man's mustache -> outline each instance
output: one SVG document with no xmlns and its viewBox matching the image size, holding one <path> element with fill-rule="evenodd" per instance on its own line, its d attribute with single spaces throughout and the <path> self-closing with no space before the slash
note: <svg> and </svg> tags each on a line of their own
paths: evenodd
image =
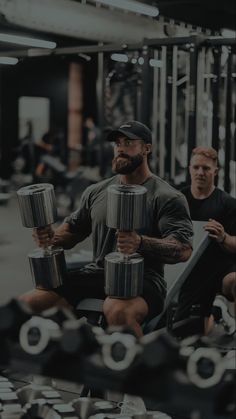
<svg viewBox="0 0 236 419">
<path fill-rule="evenodd" d="M 119 158 L 125 158 L 130 159 L 130 156 L 124 153 L 120 153 L 116 158 L 116 160 Z"/>
</svg>

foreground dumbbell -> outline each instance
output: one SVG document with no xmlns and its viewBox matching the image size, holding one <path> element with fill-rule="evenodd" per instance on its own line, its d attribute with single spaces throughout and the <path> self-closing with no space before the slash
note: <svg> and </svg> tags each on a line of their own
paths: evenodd
<svg viewBox="0 0 236 419">
<path fill-rule="evenodd" d="M 54 187 L 50 184 L 36 184 L 21 188 L 17 192 L 21 216 L 23 225 L 28 228 L 41 228 L 50 225 L 56 221 L 57 215 L 55 200 Z M 44 249 L 36 249 L 28 255 L 30 264 L 33 281 L 37 288 L 52 289 L 62 285 L 64 277 L 66 273 L 66 266 L 64 252 L 62 248 L 50 246 Z"/>
<path fill-rule="evenodd" d="M 21 326 L 19 334 L 19 341 L 22 348 L 25 352 L 31 355 L 38 355 L 43 352 L 53 342 L 57 342 L 60 340 L 63 333 L 62 330 L 64 323 L 72 321 L 72 323 L 76 319 L 72 312 L 69 309 L 63 308 L 54 307 L 47 310 L 43 311 L 41 316 L 33 316 Z"/>
<path fill-rule="evenodd" d="M 17 390 L 17 395 L 20 401 L 23 406 L 27 404 L 27 403 L 31 403 L 35 400 L 39 399 L 41 400 L 45 400 L 45 403 L 50 402 L 49 404 L 53 404 L 50 401 L 53 400 L 53 403 L 60 403 L 61 397 L 59 393 L 56 390 L 49 386 L 38 385 L 33 383 L 20 388 L 21 389 Z"/>
<path fill-rule="evenodd" d="M 80 419 L 87 419 L 92 415 L 97 414 L 106 413 L 106 415 L 113 414 L 114 416 L 120 412 L 120 410 L 118 407 L 116 402 L 109 401 L 102 399 L 87 397 L 80 397 L 71 401 L 71 404 L 74 408 Z"/>
<path fill-rule="evenodd" d="M 15 299 L 11 299 L 6 305 L 0 306 L 0 335 L 6 335 L 14 339 L 18 339 L 19 330 L 22 324 L 31 318 L 33 313 L 30 308 L 25 302 Z"/>
<path fill-rule="evenodd" d="M 63 335 L 60 342 L 60 346 L 64 353 L 72 355 L 75 354 L 80 355 L 84 355 L 84 354 L 88 355 L 96 352 L 99 348 L 99 344 L 95 333 L 91 325 L 84 321 L 83 317 L 82 319 L 74 321 L 68 321 L 64 326 L 63 331 Z"/>
<path fill-rule="evenodd" d="M 51 406 L 46 402 L 44 401 L 34 401 L 36 402 L 29 403 L 25 408 L 26 413 L 22 415 L 23 416 L 19 419 L 44 419 L 48 418 L 59 419 L 77 419 L 77 416 L 75 415 L 75 411 L 72 406 L 67 403 L 61 403 L 55 404 Z"/>
<path fill-rule="evenodd" d="M 117 331 L 110 334 L 104 334 L 100 336 L 99 341 L 102 346 L 101 351 L 103 359 L 104 365 L 110 369 L 116 371 L 121 371 L 129 368 L 133 362 L 135 358 L 141 351 L 140 345 L 138 345 L 135 336 L 129 333 L 124 333 Z"/>
<path fill-rule="evenodd" d="M 17 419 L 21 417 L 22 408 L 20 402 L 16 393 L 13 385 L 6 377 L 0 376 L 0 418 L 3 419 Z"/>
<path fill-rule="evenodd" d="M 112 185 L 108 187 L 107 214 L 107 218 L 106 223 L 109 228 L 113 228 L 124 232 L 142 229 L 146 223 L 146 197 L 147 191 L 145 187 L 138 185 Z M 119 298 L 130 298 L 135 297 L 141 294 L 143 289 L 143 277 L 144 265 L 143 258 L 137 253 L 130 255 L 126 255 L 119 252 L 113 252 L 105 256 L 105 291 L 108 296 Z"/>
<path fill-rule="evenodd" d="M 96 400 L 96 401 L 100 399 L 93 399 L 90 397 L 79 397 L 77 398 L 72 400 L 71 403 L 71 404 L 75 410 L 79 417 L 79 418 L 84 419 L 88 419 L 88 417 L 90 417 L 93 412 L 93 401 Z"/>
</svg>

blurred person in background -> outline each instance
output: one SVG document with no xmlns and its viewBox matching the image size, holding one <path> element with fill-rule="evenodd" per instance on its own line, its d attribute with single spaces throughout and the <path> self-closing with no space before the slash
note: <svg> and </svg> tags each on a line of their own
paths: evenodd
<svg viewBox="0 0 236 419">
<path fill-rule="evenodd" d="M 189 206 L 192 220 L 201 221 L 206 221 L 205 228 L 212 241 L 204 253 L 201 265 L 201 270 L 190 276 L 183 286 L 180 293 L 179 300 L 179 304 L 176 319 L 188 316 L 191 305 L 200 303 L 202 315 L 205 320 L 205 330 L 206 334 L 212 330 L 214 318 L 213 312 L 220 314 L 214 307 L 220 308 L 222 314 L 225 318 L 220 319 L 226 324 L 226 330 L 232 333 L 235 331 L 235 318 L 231 318 L 226 308 L 226 299 L 234 303 L 236 311 L 236 199 L 231 196 L 227 193 L 215 186 L 215 182 L 218 172 L 218 156 L 217 151 L 210 147 L 204 147 L 200 146 L 192 150 L 189 168 L 191 180 L 191 185 L 182 189 L 182 193 L 186 196 Z M 217 297 L 219 293 L 222 297 Z"/>
<path fill-rule="evenodd" d="M 46 156 L 50 156 L 58 158 L 60 158 L 61 148 L 62 147 L 60 135 L 58 133 L 55 129 L 51 129 L 45 133 L 40 140 L 35 143 L 37 163 L 35 170 L 35 175 L 38 179 L 39 178 L 45 175 L 47 169 L 47 165 L 44 160 L 45 155 Z"/>
<path fill-rule="evenodd" d="M 90 116 L 85 119 L 84 126 L 84 130 L 85 136 L 84 140 L 85 146 L 85 154 L 86 164 L 91 167 L 98 166 L 100 163 L 101 135 L 101 131 L 96 125 L 93 118 Z"/>
</svg>

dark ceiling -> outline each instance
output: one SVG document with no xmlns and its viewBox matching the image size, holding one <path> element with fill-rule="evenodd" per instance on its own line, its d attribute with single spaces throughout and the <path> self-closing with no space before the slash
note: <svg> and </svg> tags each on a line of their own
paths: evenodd
<svg viewBox="0 0 236 419">
<path fill-rule="evenodd" d="M 154 1 L 146 0 L 146 4 L 156 4 L 159 9 L 161 15 L 190 24 L 218 31 L 223 28 L 226 28 L 234 30 L 236 29 L 236 0 L 162 0 Z"/>
</svg>

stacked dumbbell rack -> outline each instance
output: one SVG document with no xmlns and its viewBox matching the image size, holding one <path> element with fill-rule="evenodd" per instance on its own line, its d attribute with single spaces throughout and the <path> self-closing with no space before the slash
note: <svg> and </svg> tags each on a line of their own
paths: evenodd
<svg viewBox="0 0 236 419">
<path fill-rule="evenodd" d="M 57 388 L 43 384 L 43 388 L 29 387 L 17 393 L 12 385 L 7 380 L 7 371 L 17 371 L 24 375 L 35 374 L 85 385 L 94 390 L 107 390 L 138 395 L 147 400 L 146 405 L 148 409 L 166 412 L 174 419 L 180 419 L 184 409 L 186 416 L 190 418 L 191 412 L 198 409 L 200 419 L 217 419 L 221 410 L 220 419 L 230 419 L 234 417 L 233 411 L 235 372 L 233 368 L 234 353 L 229 349 L 223 355 L 211 345 L 210 341 L 197 339 L 179 345 L 169 334 L 154 333 L 143 337 L 140 342 L 128 331 L 109 331 L 87 324 L 86 319 L 76 320 L 71 313 L 63 309 L 55 309 L 44 312 L 39 316 L 35 316 L 18 301 L 12 301 L 0 309 L 0 368 L 5 371 L 2 378 L 4 391 L 0 392 L 1 409 L 19 409 L 19 401 L 33 414 L 40 404 L 40 409 L 45 409 L 43 415 L 51 408 L 61 415 L 60 408 L 67 412 L 67 417 L 75 417 L 71 405 L 63 408 L 64 400 Z M 22 344 L 22 330 L 28 330 L 28 334 L 23 334 L 24 339 L 28 339 L 27 345 Z M 60 334 L 51 333 L 53 323 Z M 7 418 L 5 410 L 0 418 Z M 45 336 L 39 333 L 45 328 Z M 39 341 L 43 338 L 44 347 Z M 151 419 L 145 416 L 141 419 Z"/>
</svg>

